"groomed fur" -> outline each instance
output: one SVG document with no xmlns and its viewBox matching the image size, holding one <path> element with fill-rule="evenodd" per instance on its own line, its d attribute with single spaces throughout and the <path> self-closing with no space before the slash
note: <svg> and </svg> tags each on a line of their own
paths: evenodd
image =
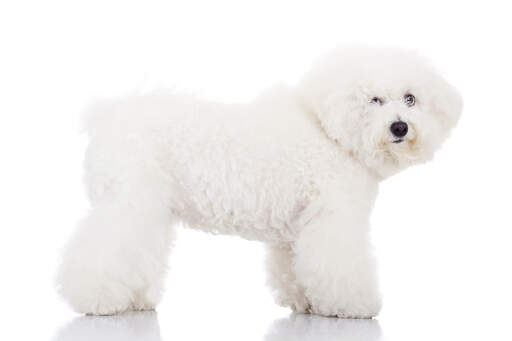
<svg viewBox="0 0 512 341">
<path fill-rule="evenodd" d="M 191 97 L 159 92 L 100 103 L 91 110 L 87 124 L 90 140 L 85 163 L 85 178 L 92 206 L 91 212 L 80 223 L 65 251 L 58 279 L 60 292 L 79 313 L 112 314 L 131 309 L 153 309 L 160 299 L 174 224 L 179 223 L 209 232 L 237 235 L 268 244 L 269 283 L 279 303 L 299 311 L 341 317 L 371 317 L 377 314 L 381 306 L 369 236 L 369 217 L 381 180 L 413 164 L 430 160 L 458 120 L 462 107 L 461 97 L 427 63 L 414 53 L 397 49 L 351 47 L 339 49 L 314 65 L 296 88 L 276 87 L 248 104 L 225 104 L 202 101 Z M 389 126 L 397 120 L 408 123 L 409 131 L 401 143 L 396 143 Z M 409 93 L 416 97 L 415 106 L 406 106 L 403 96 Z M 381 104 L 371 100 L 379 96 Z"/>
</svg>

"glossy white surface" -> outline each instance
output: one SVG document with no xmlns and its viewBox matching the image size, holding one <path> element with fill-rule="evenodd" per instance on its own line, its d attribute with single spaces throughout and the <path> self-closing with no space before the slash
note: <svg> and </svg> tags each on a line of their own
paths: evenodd
<svg viewBox="0 0 512 341">
<path fill-rule="evenodd" d="M 378 320 L 360 320 L 327 318 L 309 315 L 292 314 L 288 317 L 275 320 L 268 328 L 263 336 L 263 340 L 267 341 L 290 340 L 304 341 L 308 340 L 325 341 L 333 340 L 356 341 L 375 341 L 381 339 L 381 330 Z M 55 341 L 115 340 L 134 341 L 138 340 L 157 341 L 163 340 L 160 330 L 158 314 L 154 312 L 140 312 L 136 313 L 127 313 L 119 316 L 103 317 L 84 316 L 75 318 L 57 333 Z M 222 339 L 222 335 L 203 335 L 203 338 Z M 243 339 L 252 339 L 251 334 L 244 334 Z M 170 339 L 177 335 L 171 334 Z M 182 335 L 182 340 L 188 337 Z"/>
</svg>

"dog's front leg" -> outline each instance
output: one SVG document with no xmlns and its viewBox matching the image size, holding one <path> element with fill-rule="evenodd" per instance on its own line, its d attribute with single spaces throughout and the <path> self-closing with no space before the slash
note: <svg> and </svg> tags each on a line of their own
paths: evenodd
<svg viewBox="0 0 512 341">
<path fill-rule="evenodd" d="M 342 199 L 336 199 L 336 207 L 324 208 L 319 215 L 312 220 L 303 228 L 295 246 L 296 258 L 294 266 L 298 283 L 304 287 L 306 296 L 311 305 L 311 311 L 319 315 L 359 318 L 369 318 L 377 315 L 381 306 L 377 283 L 375 262 L 372 253 L 369 235 L 369 207 Z"/>
<path fill-rule="evenodd" d="M 295 255 L 291 247 L 288 243 L 273 245 L 267 245 L 267 259 L 266 263 L 267 271 L 267 282 L 271 289 L 274 297 L 276 301 L 279 305 L 289 307 L 298 312 L 305 313 L 310 311 L 309 306 L 302 287 L 298 285 L 295 276 L 293 267 Z"/>
</svg>

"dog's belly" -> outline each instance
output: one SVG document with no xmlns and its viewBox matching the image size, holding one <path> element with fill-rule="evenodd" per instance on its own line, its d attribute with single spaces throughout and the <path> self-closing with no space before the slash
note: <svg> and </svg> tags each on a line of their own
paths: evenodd
<svg viewBox="0 0 512 341">
<path fill-rule="evenodd" d="M 310 171 L 303 165 L 298 165 L 281 151 L 275 150 L 280 156 L 273 155 L 266 150 L 264 154 L 238 144 L 238 148 L 231 147 L 224 151 L 212 144 L 210 147 L 194 153 L 194 157 L 181 156 L 178 161 L 171 161 L 167 169 L 171 174 L 170 201 L 173 214 L 189 227 L 217 234 L 237 235 L 247 239 L 274 242 L 294 240 L 300 227 L 295 222 L 314 195 L 315 183 L 306 180 L 311 178 Z"/>
<path fill-rule="evenodd" d="M 299 227 L 295 222 L 306 205 L 308 199 L 295 193 L 293 189 L 282 185 L 267 183 L 263 181 L 242 181 L 234 175 L 228 175 L 230 181 L 211 181 L 196 179 L 183 182 L 178 186 L 173 186 L 171 193 L 171 212 L 188 227 L 216 234 L 237 235 L 246 239 L 273 242 L 283 242 L 295 240 Z M 221 179 L 215 172 L 208 172 L 207 178 Z"/>
<path fill-rule="evenodd" d="M 184 226 L 195 229 L 214 234 L 231 235 L 235 235 L 248 240 L 260 241 L 274 243 L 290 242 L 296 239 L 297 231 L 297 227 L 283 222 L 272 225 L 270 224 L 267 225 L 261 222 L 250 219 L 244 220 L 232 218 L 227 218 L 220 222 L 217 217 L 210 219 L 212 217 L 201 217 L 199 220 L 194 217 L 186 216 L 182 218 Z"/>
</svg>

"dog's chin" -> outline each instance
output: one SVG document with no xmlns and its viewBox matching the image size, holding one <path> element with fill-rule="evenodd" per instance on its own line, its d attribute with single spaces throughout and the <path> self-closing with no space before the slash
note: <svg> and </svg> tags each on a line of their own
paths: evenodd
<svg viewBox="0 0 512 341">
<path fill-rule="evenodd" d="M 367 163 L 370 167 L 384 178 L 391 176 L 411 166 L 425 161 L 423 153 L 420 139 L 415 130 L 410 134 L 402 138 L 391 136 L 386 132 L 379 137 L 378 142 L 365 154 L 369 157 L 366 158 Z"/>
<path fill-rule="evenodd" d="M 396 168 L 401 170 L 417 164 L 420 164 L 429 160 L 431 157 L 428 152 L 426 154 L 424 146 L 418 140 L 415 136 L 414 138 L 405 138 L 398 142 L 399 141 L 394 140 L 389 143 L 389 155 L 393 164 L 394 164 Z"/>
<path fill-rule="evenodd" d="M 416 138 L 404 137 L 406 138 L 392 138 L 387 140 L 383 149 L 384 158 L 388 167 L 395 168 L 396 170 L 400 170 L 417 163 L 421 161 L 421 149 Z"/>
</svg>

